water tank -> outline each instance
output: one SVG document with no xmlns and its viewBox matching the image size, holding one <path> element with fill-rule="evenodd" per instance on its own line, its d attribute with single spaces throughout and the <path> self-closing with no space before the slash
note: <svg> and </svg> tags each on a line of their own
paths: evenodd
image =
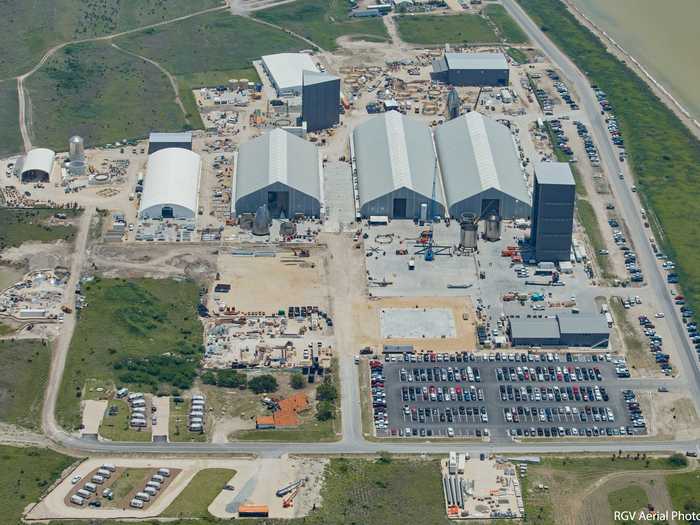
<svg viewBox="0 0 700 525">
<path fill-rule="evenodd" d="M 81 136 L 72 136 L 69 141 L 69 158 L 71 162 L 80 161 L 84 161 L 84 142 Z"/>
<path fill-rule="evenodd" d="M 500 230 L 501 222 L 499 217 L 495 214 L 488 217 L 485 222 L 485 236 L 486 240 L 491 241 L 498 241 L 500 238 Z"/>
<path fill-rule="evenodd" d="M 258 208 L 256 212 L 252 230 L 253 235 L 260 236 L 270 235 L 270 230 L 271 220 L 267 205 L 263 205 Z"/>
<path fill-rule="evenodd" d="M 463 213 L 460 219 L 460 248 L 467 250 L 476 250 L 477 246 L 478 232 L 478 223 L 476 215 L 471 213 Z"/>
</svg>

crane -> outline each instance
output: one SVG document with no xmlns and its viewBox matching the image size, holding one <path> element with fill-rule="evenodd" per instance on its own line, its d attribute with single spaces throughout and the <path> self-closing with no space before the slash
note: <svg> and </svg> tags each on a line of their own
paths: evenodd
<svg viewBox="0 0 700 525">
<path fill-rule="evenodd" d="M 434 204 L 436 197 L 436 187 L 438 172 L 438 160 L 436 155 L 435 157 L 434 170 L 431 199 L 429 206 L 428 215 L 427 219 L 429 223 L 428 242 L 424 254 L 424 260 L 429 262 L 434 260 L 433 241 L 434 232 L 433 228 L 434 212 Z"/>
</svg>

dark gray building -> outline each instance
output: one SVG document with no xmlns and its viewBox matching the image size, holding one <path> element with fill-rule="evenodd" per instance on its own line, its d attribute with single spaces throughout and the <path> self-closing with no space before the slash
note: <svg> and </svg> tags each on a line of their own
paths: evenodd
<svg viewBox="0 0 700 525">
<path fill-rule="evenodd" d="M 608 346 L 610 334 L 610 329 L 605 317 L 599 314 L 566 314 L 558 316 L 561 346 L 566 347 L 582 346 L 589 347 L 604 348 Z"/>
<path fill-rule="evenodd" d="M 307 123 L 307 131 L 316 131 L 330 128 L 338 124 L 340 120 L 340 78 L 328 74 L 305 70 L 302 74 L 302 120 Z"/>
<path fill-rule="evenodd" d="M 432 78 L 454 86 L 506 86 L 509 82 L 509 71 L 507 59 L 502 53 L 445 53 L 442 58 L 433 61 L 433 67 Z"/>
<path fill-rule="evenodd" d="M 148 153 L 149 155 L 163 149 L 170 148 L 180 148 L 192 151 L 192 132 L 186 132 L 169 133 L 153 132 L 149 134 L 149 142 Z"/>
<path fill-rule="evenodd" d="M 559 326 L 556 317 L 547 317 L 543 318 L 511 319 L 508 332 L 513 346 L 557 346 L 560 342 L 560 337 Z"/>
<path fill-rule="evenodd" d="M 559 162 L 544 162 L 538 164 L 535 168 L 532 217 L 531 240 L 536 261 L 549 261 L 554 262 L 570 260 L 575 200 L 575 182 L 568 164 Z"/>
</svg>

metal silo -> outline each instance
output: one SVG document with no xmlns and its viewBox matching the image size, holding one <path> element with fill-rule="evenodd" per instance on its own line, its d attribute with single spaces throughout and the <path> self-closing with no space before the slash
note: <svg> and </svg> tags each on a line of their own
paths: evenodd
<svg viewBox="0 0 700 525">
<path fill-rule="evenodd" d="M 84 161 L 85 156 L 84 153 L 84 142 L 82 137 L 76 135 L 70 138 L 69 143 L 69 158 L 71 162 L 78 161 Z"/>
<path fill-rule="evenodd" d="M 491 241 L 495 241 L 499 240 L 501 235 L 500 231 L 501 221 L 499 217 L 495 214 L 490 216 L 486 219 L 485 226 L 485 236 L 486 240 Z"/>
<path fill-rule="evenodd" d="M 478 237 L 478 219 L 476 215 L 472 213 L 463 213 L 460 219 L 460 248 L 466 250 L 476 250 Z"/>
<path fill-rule="evenodd" d="M 260 236 L 270 235 L 270 230 L 271 220 L 269 211 L 267 205 L 261 205 L 256 212 L 252 230 L 253 235 Z"/>
</svg>

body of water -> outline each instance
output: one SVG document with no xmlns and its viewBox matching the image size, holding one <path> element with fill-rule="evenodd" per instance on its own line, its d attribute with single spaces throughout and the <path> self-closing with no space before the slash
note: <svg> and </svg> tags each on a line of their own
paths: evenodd
<svg viewBox="0 0 700 525">
<path fill-rule="evenodd" d="M 599 27 L 607 33 L 630 54 L 638 60 L 643 66 L 696 120 L 700 120 L 700 69 L 697 54 L 700 47 L 700 31 L 698 27 L 700 20 L 700 0 L 669 0 L 662 2 L 658 0 L 574 0 L 575 4 Z"/>
</svg>

